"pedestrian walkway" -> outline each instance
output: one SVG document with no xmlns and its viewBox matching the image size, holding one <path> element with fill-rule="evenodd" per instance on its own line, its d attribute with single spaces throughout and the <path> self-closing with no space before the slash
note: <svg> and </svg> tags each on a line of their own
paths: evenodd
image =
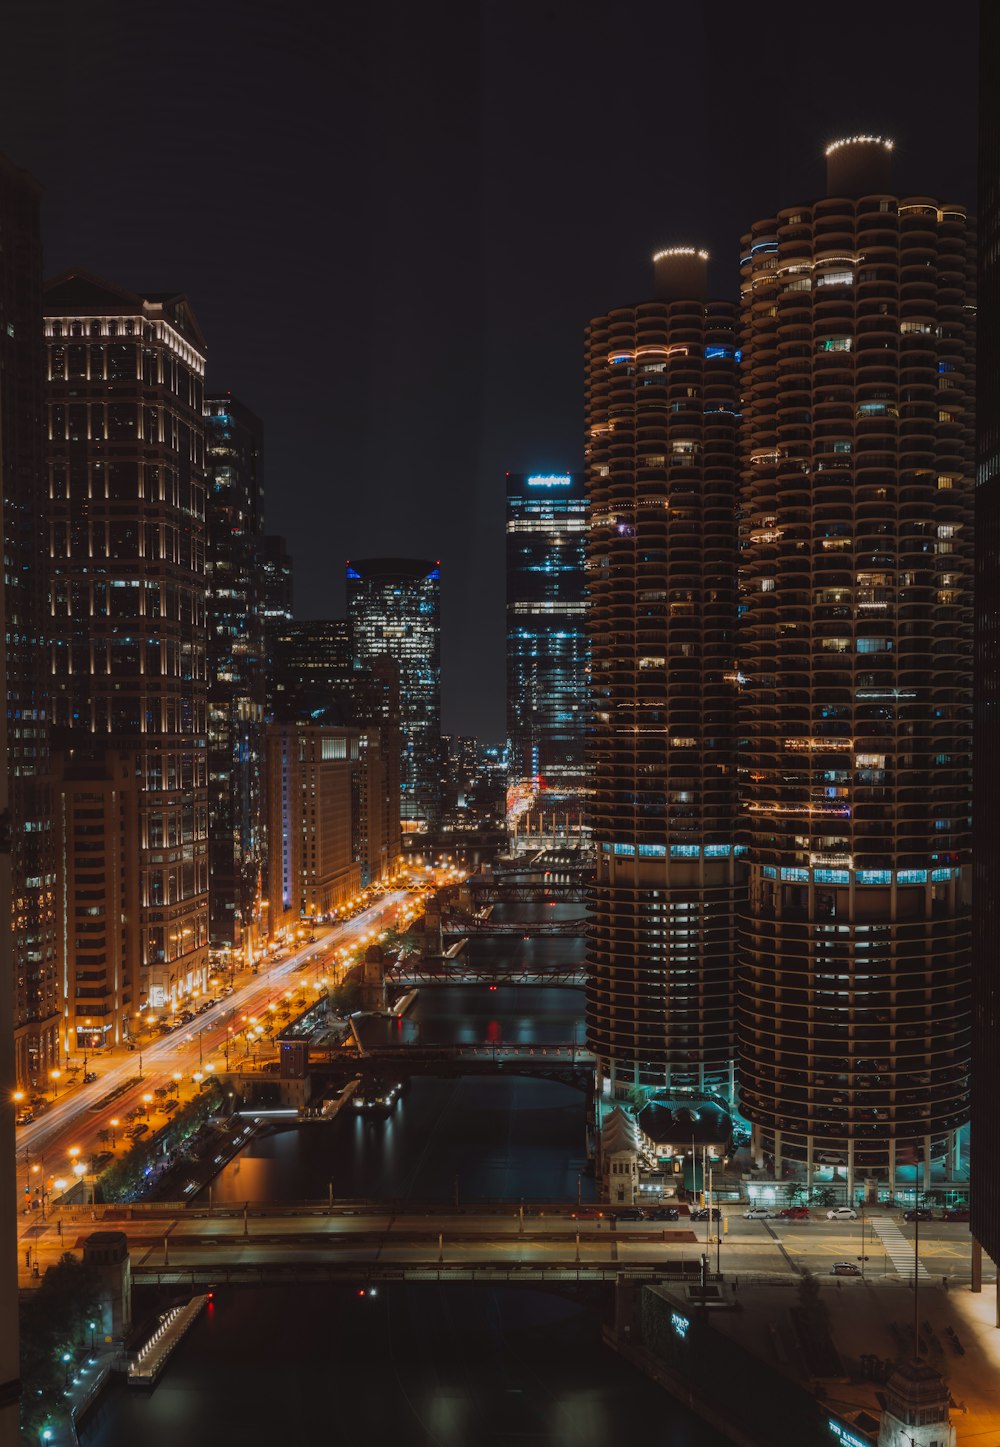
<svg viewBox="0 0 1000 1447">
<path fill-rule="evenodd" d="M 891 1218 L 869 1217 L 871 1226 L 882 1242 L 886 1254 L 899 1274 L 905 1277 L 912 1278 L 914 1271 L 914 1245 L 903 1234 L 898 1224 Z M 917 1263 L 918 1281 L 929 1282 L 931 1278 L 922 1263 Z"/>
<path fill-rule="evenodd" d="M 173 1350 L 200 1314 L 209 1299 L 207 1293 L 193 1297 L 186 1305 L 173 1308 L 163 1316 L 153 1335 L 128 1365 L 127 1386 L 150 1387 L 154 1385 Z"/>
</svg>

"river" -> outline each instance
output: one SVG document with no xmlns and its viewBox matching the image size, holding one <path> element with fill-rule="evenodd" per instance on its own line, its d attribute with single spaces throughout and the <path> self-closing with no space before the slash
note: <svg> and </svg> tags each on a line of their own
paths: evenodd
<svg viewBox="0 0 1000 1447">
<path fill-rule="evenodd" d="M 85 1446 L 204 1447 L 341 1438 L 380 1447 L 608 1447 L 623 1440 L 654 1440 L 662 1447 L 722 1447 L 716 1435 L 601 1345 L 599 1323 L 610 1298 L 600 1287 L 561 1294 L 528 1288 L 391 1284 L 372 1298 L 332 1286 L 225 1288 L 174 1356 L 163 1380 L 151 1397 L 117 1390 L 85 1438 Z M 455 1079 L 416 1078 L 385 1121 L 344 1112 L 333 1122 L 277 1131 L 255 1140 L 212 1184 L 214 1201 L 284 1201 L 301 1198 L 352 1197 L 440 1201 L 499 1199 L 592 1199 L 595 1184 L 586 1173 L 584 1094 L 559 1082 L 499 1076 Z M 583 1002 L 581 989 L 502 986 L 425 988 L 404 1020 L 367 1022 L 369 1039 L 385 1034 L 428 1043 L 583 1043 Z M 473 940 L 469 953 L 476 962 L 583 962 L 582 939 L 524 939 Z M 553 906 L 497 906 L 497 918 L 574 917 L 582 908 L 560 902 Z M 140 1294 L 137 1309 L 151 1310 L 155 1300 Z"/>
</svg>

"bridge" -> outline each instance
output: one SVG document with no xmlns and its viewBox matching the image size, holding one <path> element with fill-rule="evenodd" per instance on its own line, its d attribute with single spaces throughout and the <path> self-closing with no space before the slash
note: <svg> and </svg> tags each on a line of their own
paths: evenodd
<svg viewBox="0 0 1000 1447">
<path fill-rule="evenodd" d="M 458 937 L 474 933 L 482 935 L 508 936 L 526 938 L 539 936 L 546 937 L 576 937 L 586 933 L 588 920 L 586 916 L 548 921 L 496 921 L 486 917 L 479 917 L 453 913 L 442 918 L 442 934 L 449 937 Z"/>
<path fill-rule="evenodd" d="M 574 1043 L 565 1044 L 513 1045 L 423 1046 L 413 1044 L 397 1046 L 366 1046 L 361 1054 L 354 1050 L 310 1051 L 309 1070 L 313 1076 L 328 1072 L 339 1075 L 346 1069 L 356 1072 L 360 1064 L 370 1070 L 382 1070 L 398 1078 L 415 1075 L 443 1076 L 508 1074 L 555 1080 L 588 1092 L 593 1091 L 596 1058 L 590 1051 Z"/>
<path fill-rule="evenodd" d="M 582 881 L 553 880 L 542 877 L 530 880 L 523 879 L 497 880 L 484 876 L 472 876 L 466 883 L 474 899 L 479 903 L 503 901 L 538 902 L 541 898 L 577 902 L 582 902 L 584 885 Z"/>
<path fill-rule="evenodd" d="M 387 968 L 385 974 L 387 983 L 407 988 L 450 985 L 474 985 L 494 988 L 502 986 L 582 986 L 586 984 L 586 970 L 578 964 L 512 967 L 477 965 L 455 961 L 439 967 L 424 962 L 416 964 L 407 963 Z"/>
</svg>

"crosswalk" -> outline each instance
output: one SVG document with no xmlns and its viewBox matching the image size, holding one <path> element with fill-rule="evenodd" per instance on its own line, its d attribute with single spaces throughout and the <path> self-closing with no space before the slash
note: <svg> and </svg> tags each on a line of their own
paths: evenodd
<svg viewBox="0 0 1000 1447">
<path fill-rule="evenodd" d="M 906 1238 L 895 1221 L 888 1218 L 870 1217 L 870 1225 L 881 1241 L 886 1254 L 899 1274 L 912 1279 L 914 1268 L 914 1249 L 912 1241 Z M 923 1281 L 930 1281 L 929 1275 L 921 1261 L 918 1265 L 918 1280 Z"/>
</svg>

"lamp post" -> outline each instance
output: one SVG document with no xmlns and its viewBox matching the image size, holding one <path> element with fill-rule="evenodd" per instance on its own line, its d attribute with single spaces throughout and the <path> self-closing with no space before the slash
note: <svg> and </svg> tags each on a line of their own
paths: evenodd
<svg viewBox="0 0 1000 1447">
<path fill-rule="evenodd" d="M 60 1082 L 62 1072 L 57 1068 L 52 1068 L 49 1073 L 49 1077 L 54 1085 L 54 1095 L 57 1099 L 59 1091 L 59 1080 Z"/>
<path fill-rule="evenodd" d="M 114 1117 L 109 1120 L 109 1125 L 111 1129 L 112 1145 L 112 1150 L 116 1149 L 117 1139 L 117 1130 L 120 1123 L 118 1117 Z"/>
</svg>

